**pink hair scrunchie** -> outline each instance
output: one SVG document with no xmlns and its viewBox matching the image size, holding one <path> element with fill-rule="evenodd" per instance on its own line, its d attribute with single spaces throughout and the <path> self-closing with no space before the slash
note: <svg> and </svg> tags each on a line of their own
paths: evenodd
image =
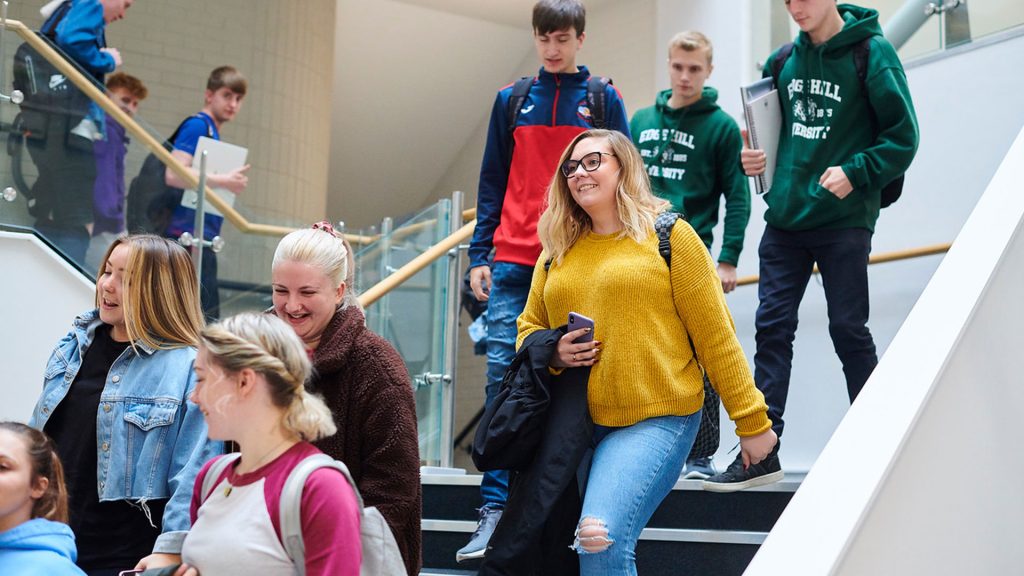
<svg viewBox="0 0 1024 576">
<path fill-rule="evenodd" d="M 330 234 L 333 236 L 336 236 L 335 232 L 331 223 L 325 220 L 312 224 L 312 229 L 321 230 Z"/>
</svg>

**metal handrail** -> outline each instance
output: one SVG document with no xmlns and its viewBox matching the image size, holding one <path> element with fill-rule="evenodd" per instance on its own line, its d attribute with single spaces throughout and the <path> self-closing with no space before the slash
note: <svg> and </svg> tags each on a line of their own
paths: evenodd
<svg viewBox="0 0 1024 576">
<path fill-rule="evenodd" d="M 79 89 L 125 129 L 185 182 L 189 187 L 198 188 L 198 178 L 187 168 L 177 160 L 151 135 L 122 110 L 98 87 L 50 45 L 20 21 L 7 19 L 7 28 L 14 31 L 37 52 L 47 60 Z M 207 200 L 213 205 L 240 231 L 244 233 L 272 236 L 284 236 L 296 229 L 289 227 L 251 222 L 223 200 L 207 188 Z M 367 244 L 373 241 L 373 237 L 345 233 L 346 238 L 353 244 Z"/>
</svg>

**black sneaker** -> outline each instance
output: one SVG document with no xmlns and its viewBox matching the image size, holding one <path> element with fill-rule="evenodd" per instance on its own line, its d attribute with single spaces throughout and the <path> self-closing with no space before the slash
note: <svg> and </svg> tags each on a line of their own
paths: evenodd
<svg viewBox="0 0 1024 576">
<path fill-rule="evenodd" d="M 765 485 L 782 480 L 784 476 L 778 456 L 779 444 L 776 444 L 772 451 L 764 460 L 757 464 L 753 464 L 744 470 L 742 454 L 738 454 L 736 458 L 725 471 L 705 480 L 702 485 L 704 490 L 722 493 L 734 492 L 757 486 Z"/>
<path fill-rule="evenodd" d="M 495 528 L 503 513 L 503 509 L 486 505 L 479 509 L 479 519 L 477 528 L 467 545 L 457 551 L 456 558 L 456 562 L 462 562 L 468 560 L 481 558 L 485 555 L 488 543 L 493 533 Z"/>
</svg>

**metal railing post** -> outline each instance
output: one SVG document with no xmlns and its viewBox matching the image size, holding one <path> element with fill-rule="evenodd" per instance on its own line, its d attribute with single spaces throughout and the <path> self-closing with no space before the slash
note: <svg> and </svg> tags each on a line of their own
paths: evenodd
<svg viewBox="0 0 1024 576">
<path fill-rule="evenodd" d="M 886 39 L 898 50 L 920 29 L 931 16 L 928 10 L 928 6 L 933 3 L 933 0 L 907 0 L 886 23 L 883 33 Z"/>
<path fill-rule="evenodd" d="M 441 442 L 441 467 L 452 468 L 454 451 L 455 387 L 458 353 L 460 302 L 461 278 L 461 251 L 456 247 L 448 251 L 447 304 L 445 318 L 444 355 L 444 376 L 441 381 L 442 391 L 442 408 L 440 438 Z M 455 191 L 452 195 L 451 208 L 449 214 L 449 234 L 456 234 L 462 226 L 461 217 L 465 194 L 461 191 Z"/>
<path fill-rule="evenodd" d="M 204 248 L 205 232 L 205 218 L 204 211 L 206 191 L 206 166 L 208 151 L 202 150 L 200 156 L 196 205 L 194 227 L 195 238 L 197 242 L 194 245 L 193 260 L 198 284 L 197 287 L 201 295 L 202 277 L 202 264 Z"/>
<path fill-rule="evenodd" d="M 381 221 L 380 237 L 380 277 L 382 281 L 389 276 L 395 271 L 391 265 L 392 257 L 392 249 L 393 241 L 392 237 L 393 227 L 393 219 L 390 217 L 386 217 Z M 379 310 L 377 315 L 378 323 L 376 332 L 386 337 L 386 329 L 389 316 L 389 311 L 390 293 L 381 298 L 379 305 Z"/>
</svg>

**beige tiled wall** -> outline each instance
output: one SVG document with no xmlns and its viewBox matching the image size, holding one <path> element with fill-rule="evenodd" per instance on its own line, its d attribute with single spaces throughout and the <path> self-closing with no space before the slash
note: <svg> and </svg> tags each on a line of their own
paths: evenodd
<svg viewBox="0 0 1024 576">
<path fill-rule="evenodd" d="M 206 79 L 211 69 L 227 63 L 236 67 L 249 79 L 249 93 L 237 118 L 223 128 L 222 139 L 249 148 L 250 187 L 235 204 L 251 221 L 297 225 L 325 218 L 334 50 L 335 0 L 284 1 L 280 0 L 139 0 L 128 10 L 126 18 L 107 26 L 107 44 L 121 50 L 125 72 L 140 77 L 151 91 L 139 114 L 160 133 L 168 136 L 183 118 L 201 109 Z M 249 281 L 265 281 L 269 276 L 270 257 L 277 238 L 244 238 L 229 224 L 223 228 L 227 246 L 219 258 L 221 278 Z M 43 0 L 13 0 L 8 15 L 36 29 L 42 23 L 37 11 Z"/>
</svg>

